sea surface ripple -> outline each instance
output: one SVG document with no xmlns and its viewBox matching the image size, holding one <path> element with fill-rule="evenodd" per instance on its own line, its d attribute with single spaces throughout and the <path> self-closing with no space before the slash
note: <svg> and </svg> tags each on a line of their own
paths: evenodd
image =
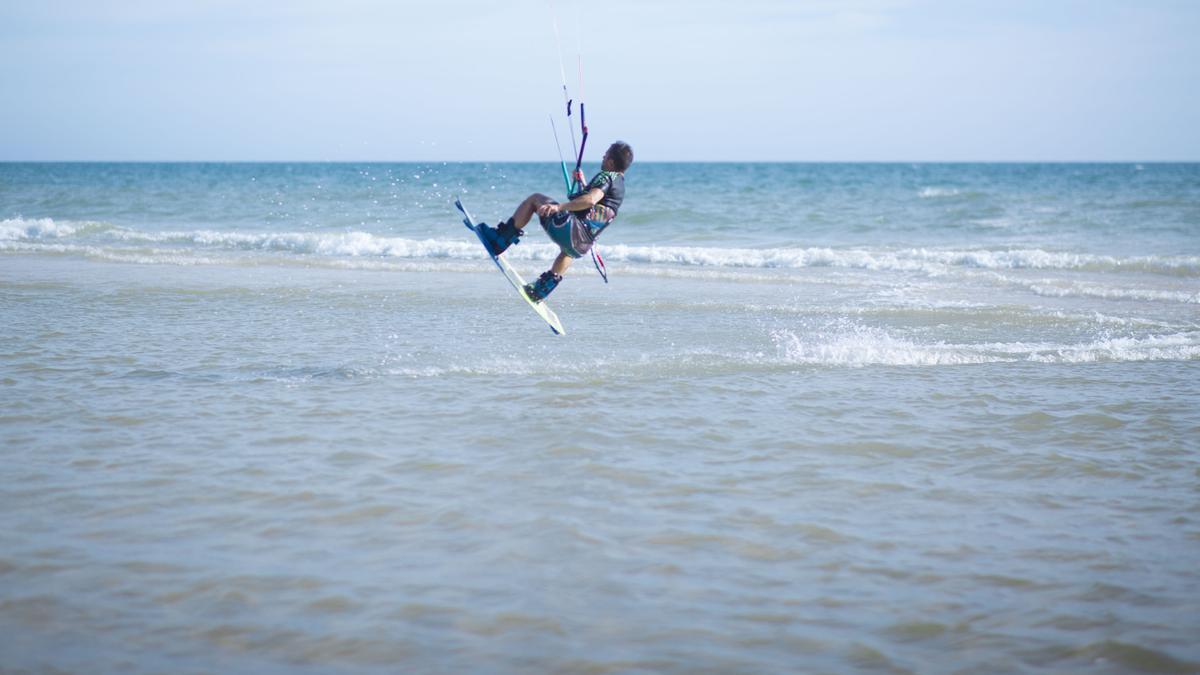
<svg viewBox="0 0 1200 675">
<path fill-rule="evenodd" d="M 455 218 L 449 196 L 458 193 L 489 220 L 533 188 L 552 192 L 555 166 L 529 165 L 0 165 L 0 672 L 267 672 L 1200 672 L 1200 166 L 1179 165 L 635 165 L 622 221 L 601 241 L 613 278 L 606 286 L 582 259 L 550 301 L 568 329 L 556 338 L 520 303 Z M 528 277 L 553 256 L 540 232 L 530 232 L 511 258 Z M 702 188 L 713 199 L 675 211 L 656 211 L 666 196 Z"/>
</svg>

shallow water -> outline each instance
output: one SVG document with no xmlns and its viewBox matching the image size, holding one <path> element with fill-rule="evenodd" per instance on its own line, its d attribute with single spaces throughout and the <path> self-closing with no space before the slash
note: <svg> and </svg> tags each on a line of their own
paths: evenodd
<svg viewBox="0 0 1200 675">
<path fill-rule="evenodd" d="M 97 672 L 656 671 L 1200 672 L 1200 385 L 1200 167 L 1193 165 L 645 165 L 631 171 L 625 212 L 601 245 L 614 276 L 606 287 L 583 260 L 550 300 L 569 333 L 556 339 L 510 291 L 455 219 L 448 195 L 459 193 L 486 220 L 532 188 L 553 191 L 554 168 L 535 165 L 0 165 L 0 631 L 4 670 Z M 527 277 L 543 268 L 553 253 L 535 231 L 511 255 Z M 713 198 L 679 213 L 651 208 L 669 195 L 698 188 Z"/>
</svg>

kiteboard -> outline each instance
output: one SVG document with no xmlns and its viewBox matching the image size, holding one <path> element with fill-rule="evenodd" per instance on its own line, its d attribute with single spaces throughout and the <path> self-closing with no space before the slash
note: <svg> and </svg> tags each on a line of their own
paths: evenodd
<svg viewBox="0 0 1200 675">
<path fill-rule="evenodd" d="M 454 201 L 456 207 L 463 215 L 464 225 L 474 233 L 483 245 L 485 251 L 520 295 L 548 325 L 553 332 L 558 335 L 564 335 L 565 332 L 557 316 L 546 304 L 544 300 L 540 302 L 534 300 L 524 291 L 525 281 L 508 263 L 502 256 L 492 255 L 485 242 L 476 223 L 458 198 Z"/>
</svg>

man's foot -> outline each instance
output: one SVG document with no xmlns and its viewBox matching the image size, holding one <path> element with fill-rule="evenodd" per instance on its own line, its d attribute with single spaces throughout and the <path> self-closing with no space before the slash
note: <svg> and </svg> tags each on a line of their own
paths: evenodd
<svg viewBox="0 0 1200 675">
<path fill-rule="evenodd" d="M 537 302 L 543 301 L 557 286 L 561 282 L 562 277 L 548 270 L 541 275 L 535 282 L 525 285 L 524 289 L 531 299 Z"/>
<path fill-rule="evenodd" d="M 489 253 L 494 256 L 498 255 L 504 250 L 500 246 L 500 237 L 497 229 L 484 223 L 478 224 L 478 231 Z"/>
<path fill-rule="evenodd" d="M 479 226 L 479 231 L 490 253 L 494 256 L 499 256 L 513 244 L 518 243 L 522 232 L 514 226 L 511 218 L 494 228 L 482 222 Z"/>
</svg>

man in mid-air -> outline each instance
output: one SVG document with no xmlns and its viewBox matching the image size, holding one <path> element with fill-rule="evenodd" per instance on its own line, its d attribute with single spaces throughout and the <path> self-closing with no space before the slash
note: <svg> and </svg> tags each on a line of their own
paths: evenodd
<svg viewBox="0 0 1200 675">
<path fill-rule="evenodd" d="M 604 153 L 600 171 L 579 191 L 571 194 L 568 202 L 561 204 L 541 193 L 532 194 L 520 203 L 511 217 L 496 228 L 483 224 L 478 227 L 482 237 L 491 254 L 498 256 L 519 240 L 534 213 L 538 214 L 541 225 L 561 250 L 550 268 L 535 281 L 525 286 L 524 290 L 535 302 L 541 302 L 555 289 L 573 260 L 587 254 L 598 235 L 614 221 L 624 197 L 624 173 L 633 162 L 633 150 L 627 143 L 616 141 Z M 577 184 L 582 186 L 583 174 L 577 170 L 575 177 Z"/>
</svg>

